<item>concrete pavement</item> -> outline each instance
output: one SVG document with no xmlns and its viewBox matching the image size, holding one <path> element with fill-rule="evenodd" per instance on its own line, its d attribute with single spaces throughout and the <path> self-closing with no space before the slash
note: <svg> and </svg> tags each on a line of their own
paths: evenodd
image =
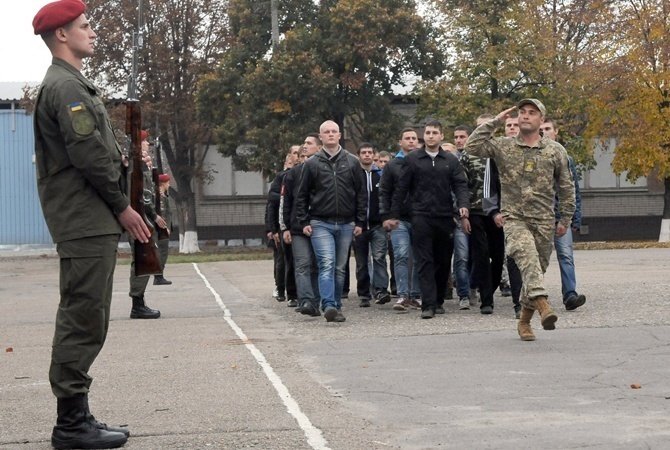
<svg viewBox="0 0 670 450">
<path fill-rule="evenodd" d="M 581 251 L 576 252 L 579 287 L 589 297 L 586 306 L 569 313 L 560 309 L 556 331 L 543 331 L 535 318 L 536 342 L 522 342 L 517 338 L 510 299 L 497 297 L 493 316 L 482 316 L 476 310 L 458 311 L 454 301 L 447 302 L 447 315 L 420 321 L 417 311 L 398 315 L 388 305 L 360 309 L 354 293 L 344 303 L 347 323 L 326 325 L 324 318 L 306 318 L 272 299 L 272 261 L 169 264 L 165 275 L 175 283 L 171 286 L 149 286 L 147 304 L 162 311 L 161 319 L 149 321 L 129 320 L 128 266 L 117 266 L 109 338 L 91 373 L 95 379 L 90 396 L 92 412 L 101 420 L 114 425 L 129 425 L 132 435 L 125 449 L 185 448 L 342 449 L 525 448 L 670 449 L 670 257 L 668 249 Z M 0 258 L 0 449 L 47 449 L 56 413 L 47 375 L 58 288 L 58 260 L 43 258 Z M 553 300 L 561 296 L 557 262 L 552 261 L 546 278 Z"/>
</svg>

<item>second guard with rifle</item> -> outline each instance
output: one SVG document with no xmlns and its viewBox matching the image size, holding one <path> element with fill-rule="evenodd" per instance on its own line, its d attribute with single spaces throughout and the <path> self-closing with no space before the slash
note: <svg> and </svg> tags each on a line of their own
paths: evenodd
<svg viewBox="0 0 670 450">
<path fill-rule="evenodd" d="M 169 241 L 172 229 L 171 216 L 169 202 L 169 195 L 170 175 L 166 174 L 159 174 L 158 168 L 152 168 L 152 175 L 153 181 L 155 188 L 155 202 L 157 215 L 163 218 L 165 225 L 164 227 L 159 226 L 157 235 L 159 252 L 162 271 L 164 272 L 169 253 Z M 171 285 L 172 282 L 164 277 L 163 273 L 159 275 L 155 275 L 153 285 Z M 159 152 L 158 147 L 155 152 Z"/>
<path fill-rule="evenodd" d="M 132 299 L 132 306 L 130 317 L 134 319 L 154 319 L 160 317 L 160 311 L 147 307 L 144 299 L 144 295 L 150 275 L 162 274 L 160 259 L 155 237 L 156 228 L 149 220 L 160 227 L 165 226 L 163 219 L 157 216 L 153 207 L 153 193 L 151 175 L 150 171 L 152 162 L 148 150 L 148 133 L 140 129 L 142 124 L 137 88 L 138 56 L 139 48 L 143 45 L 142 6 L 143 1 L 139 0 L 137 29 L 133 34 L 132 66 L 128 84 L 128 98 L 126 102 L 126 133 L 130 138 L 130 152 L 131 174 L 130 178 L 131 206 L 145 221 L 147 227 L 151 230 L 152 236 L 151 242 L 145 243 L 131 239 L 131 247 L 133 255 L 130 276 L 130 295 Z"/>
<path fill-rule="evenodd" d="M 161 215 L 158 214 L 158 209 L 155 203 L 156 199 L 154 195 L 155 189 L 152 173 L 154 169 L 152 158 L 149 152 L 148 132 L 142 129 L 141 134 L 141 167 L 143 180 L 142 203 L 143 211 L 145 216 L 153 227 L 152 244 L 158 250 L 155 243 L 156 241 L 160 242 L 160 230 L 167 230 L 167 224 Z M 130 278 L 130 286 L 129 295 L 132 299 L 132 306 L 130 316 L 133 319 L 155 319 L 160 317 L 160 311 L 147 306 L 145 300 L 145 293 L 150 277 L 144 274 L 137 274 L 137 262 L 135 257 L 131 263 Z M 162 266 L 159 255 L 157 261 L 159 267 L 151 269 L 154 276 L 160 276 L 162 272 Z M 135 248 L 134 256 L 140 254 Z"/>
</svg>

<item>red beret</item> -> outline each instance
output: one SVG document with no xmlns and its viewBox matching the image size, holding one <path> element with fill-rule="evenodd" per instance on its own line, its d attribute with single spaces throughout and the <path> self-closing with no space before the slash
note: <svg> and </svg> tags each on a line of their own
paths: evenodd
<svg viewBox="0 0 670 450">
<path fill-rule="evenodd" d="M 149 135 L 148 131 L 144 130 L 141 130 L 140 137 L 141 135 L 141 141 L 143 141 L 148 139 Z"/>
<path fill-rule="evenodd" d="M 168 174 L 160 174 L 158 178 L 159 178 L 159 182 L 166 182 L 170 180 L 170 175 Z"/>
<path fill-rule="evenodd" d="M 34 30 L 34 34 L 38 35 L 53 31 L 60 27 L 64 26 L 71 22 L 85 12 L 87 6 L 80 0 L 60 0 L 44 5 L 37 13 L 34 18 L 32 23 Z"/>
</svg>

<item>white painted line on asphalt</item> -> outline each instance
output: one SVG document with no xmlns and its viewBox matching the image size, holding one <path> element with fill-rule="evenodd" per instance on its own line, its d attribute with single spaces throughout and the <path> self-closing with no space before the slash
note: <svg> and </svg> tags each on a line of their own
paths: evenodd
<svg viewBox="0 0 670 450">
<path fill-rule="evenodd" d="M 298 404 L 291 395 L 279 376 L 275 372 L 262 353 L 254 344 L 250 342 L 245 334 L 239 326 L 233 321 L 231 312 L 226 306 L 219 295 L 202 273 L 196 263 L 192 263 L 194 268 L 214 297 L 217 303 L 224 313 L 224 318 L 231 328 L 249 351 L 263 370 L 289 412 L 296 420 L 306 436 L 308 444 L 315 450 L 330 450 L 321 430 L 313 425 L 309 419 L 301 410 Z M 244 295 L 232 285 L 231 288 L 241 295 Z"/>
</svg>

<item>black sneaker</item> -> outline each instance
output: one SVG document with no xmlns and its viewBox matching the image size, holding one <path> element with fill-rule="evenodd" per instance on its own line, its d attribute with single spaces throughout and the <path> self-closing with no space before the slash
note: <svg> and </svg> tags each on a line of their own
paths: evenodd
<svg viewBox="0 0 670 450">
<path fill-rule="evenodd" d="M 444 310 L 443 306 L 436 306 L 434 312 L 436 314 L 445 314 L 445 308 Z"/>
<path fill-rule="evenodd" d="M 480 308 L 480 313 L 484 315 L 489 315 L 493 313 L 493 306 L 489 305 L 485 305 Z"/>
<path fill-rule="evenodd" d="M 564 300 L 564 303 L 566 310 L 571 311 L 585 304 L 586 300 L 585 296 L 581 294 L 577 295 L 578 294 L 572 294 Z"/>
<path fill-rule="evenodd" d="M 391 301 L 391 295 L 387 292 L 380 292 L 376 294 L 375 295 L 375 304 L 385 304 Z"/>
<path fill-rule="evenodd" d="M 281 295 L 279 295 L 275 297 L 276 301 L 280 302 L 284 302 L 286 300 L 285 296 Z"/>
<path fill-rule="evenodd" d="M 298 305 L 298 304 L 297 300 L 293 298 L 289 298 L 288 302 L 287 303 L 287 307 L 297 307 Z"/>
<path fill-rule="evenodd" d="M 499 287 L 500 293 L 502 297 L 510 297 L 512 294 L 510 286 L 506 284 L 501 283 Z"/>
<path fill-rule="evenodd" d="M 312 317 L 316 317 L 321 315 L 318 309 L 318 308 L 313 307 L 315 306 L 310 302 L 305 302 L 300 309 L 300 313 L 304 315 L 307 315 Z"/>
<path fill-rule="evenodd" d="M 520 319 L 521 308 L 522 308 L 520 304 L 515 304 L 514 307 L 514 313 L 515 319 Z"/>
<path fill-rule="evenodd" d="M 371 306 L 369 298 L 361 298 L 360 300 L 359 307 L 364 307 L 366 308 Z"/>
<path fill-rule="evenodd" d="M 338 310 L 336 316 L 335 314 L 334 322 L 345 322 L 346 320 L 345 316 L 344 316 L 340 310 Z"/>
<path fill-rule="evenodd" d="M 435 314 L 435 311 L 431 308 L 426 309 L 422 310 L 421 315 L 421 319 L 430 319 L 434 318 Z"/>
<path fill-rule="evenodd" d="M 338 310 L 334 307 L 330 306 L 326 308 L 324 312 L 324 316 L 327 322 L 333 322 L 338 314 Z"/>
</svg>

